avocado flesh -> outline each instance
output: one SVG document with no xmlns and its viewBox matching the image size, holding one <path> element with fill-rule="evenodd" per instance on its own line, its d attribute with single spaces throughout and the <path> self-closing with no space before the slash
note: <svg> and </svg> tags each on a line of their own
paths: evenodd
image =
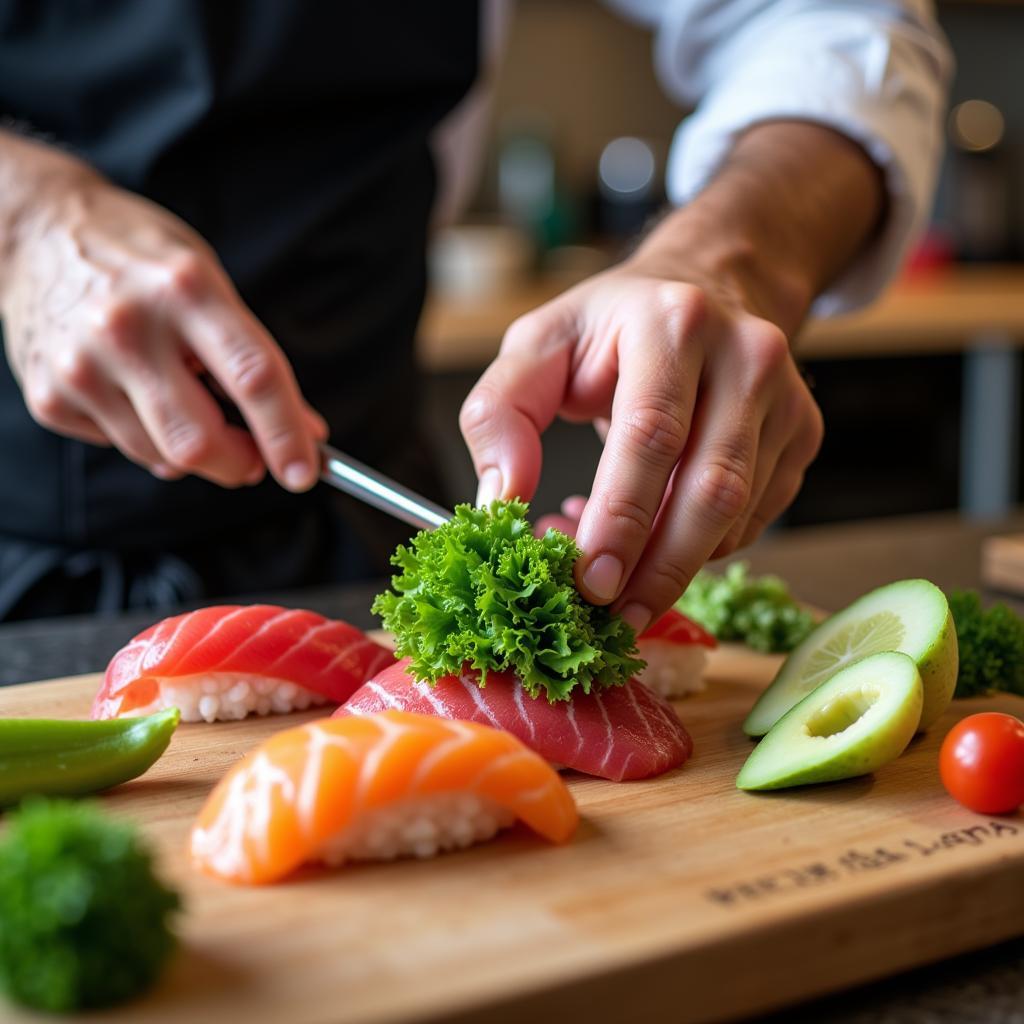
<svg viewBox="0 0 1024 1024">
<path fill-rule="evenodd" d="M 899 756 L 917 731 L 924 702 L 924 687 L 917 666 L 909 656 L 898 652 L 886 652 L 869 656 L 842 669 L 793 707 L 772 727 L 751 754 L 738 775 L 736 786 L 745 790 L 767 790 L 840 780 L 871 773 Z"/>
</svg>

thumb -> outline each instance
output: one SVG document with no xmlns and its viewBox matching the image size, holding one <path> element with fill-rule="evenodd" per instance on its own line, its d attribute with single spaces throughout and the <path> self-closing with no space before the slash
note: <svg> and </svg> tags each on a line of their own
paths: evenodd
<svg viewBox="0 0 1024 1024">
<path fill-rule="evenodd" d="M 568 384 L 574 335 L 567 332 L 561 303 L 557 300 L 515 322 L 507 332 L 498 356 L 466 398 L 458 421 L 479 478 L 478 505 L 497 498 L 532 498 L 540 476 L 542 457 L 541 435 L 559 411 Z"/>
</svg>

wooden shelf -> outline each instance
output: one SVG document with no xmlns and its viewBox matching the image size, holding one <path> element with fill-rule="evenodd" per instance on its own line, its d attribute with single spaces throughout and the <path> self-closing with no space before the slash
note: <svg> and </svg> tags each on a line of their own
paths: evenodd
<svg viewBox="0 0 1024 1024">
<path fill-rule="evenodd" d="M 801 358 L 821 359 L 936 354 L 966 351 L 985 343 L 1024 346 L 1024 265 L 955 266 L 900 281 L 875 305 L 860 314 L 809 323 L 795 341 L 795 350 Z M 447 301 L 434 298 L 428 301 L 420 327 L 420 354 L 425 367 L 434 372 L 481 369 L 495 356 L 503 333 L 512 321 L 561 293 L 571 284 L 561 277 L 554 279 L 541 278 L 507 294 L 483 301 Z"/>
</svg>

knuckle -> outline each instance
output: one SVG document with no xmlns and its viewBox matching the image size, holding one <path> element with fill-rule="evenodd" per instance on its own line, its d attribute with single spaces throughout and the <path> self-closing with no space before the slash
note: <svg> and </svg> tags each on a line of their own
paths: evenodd
<svg viewBox="0 0 1024 1024">
<path fill-rule="evenodd" d="M 571 305 L 558 299 L 520 316 L 509 325 L 502 340 L 501 353 L 512 353 L 524 357 L 542 357 L 549 352 L 558 350 L 573 340 L 575 319 L 570 315 Z"/>
<path fill-rule="evenodd" d="M 779 375 L 790 362 L 791 356 L 788 340 L 784 332 L 774 324 L 764 320 L 757 320 L 746 328 L 746 361 L 751 371 L 752 383 L 755 388 L 762 386 Z"/>
<path fill-rule="evenodd" d="M 640 503 L 625 497 L 614 497 L 607 500 L 604 505 L 606 516 L 615 522 L 617 527 L 631 533 L 639 533 L 645 536 L 651 529 L 653 522 L 653 514 Z"/>
<path fill-rule="evenodd" d="M 494 421 L 498 413 L 499 403 L 497 396 L 487 387 L 477 387 L 465 400 L 460 410 L 459 417 L 459 423 L 460 429 L 465 436 L 472 437 L 478 436 L 485 432 Z"/>
<path fill-rule="evenodd" d="M 278 361 L 270 351 L 248 344 L 238 346 L 229 358 L 228 366 L 230 374 L 235 383 L 238 395 L 243 399 L 257 401 L 267 398 L 277 390 L 281 383 L 282 374 Z"/>
<path fill-rule="evenodd" d="M 689 431 L 689 422 L 679 409 L 667 406 L 645 405 L 631 411 L 623 420 L 621 428 L 624 436 L 631 449 L 656 461 L 676 460 L 684 447 Z"/>
<path fill-rule="evenodd" d="M 140 329 L 141 310 L 134 301 L 126 299 L 112 299 L 101 306 L 95 317 L 95 336 L 100 345 L 120 355 L 133 356 L 139 353 L 143 346 L 143 333 Z"/>
<path fill-rule="evenodd" d="M 50 383 L 43 381 L 37 381 L 29 388 L 26 398 L 26 405 L 34 420 L 42 426 L 53 429 L 62 425 L 67 413 L 67 404 L 61 395 Z"/>
<path fill-rule="evenodd" d="M 90 393 L 95 390 L 98 382 L 95 365 L 92 359 L 80 346 L 70 346 L 62 349 L 55 356 L 54 367 L 56 374 L 65 387 L 73 392 Z"/>
<path fill-rule="evenodd" d="M 272 425 L 261 434 L 261 444 L 267 448 L 279 452 L 284 449 L 289 449 L 303 444 L 302 436 L 294 430 L 283 424 Z"/>
<path fill-rule="evenodd" d="M 214 447 L 212 437 L 206 432 L 191 424 L 180 422 L 170 424 L 166 430 L 163 440 L 170 462 L 177 468 L 187 471 L 194 471 L 203 467 L 210 461 Z"/>
<path fill-rule="evenodd" d="M 202 293 L 207 274 L 207 260 L 199 253 L 190 249 L 186 249 L 171 258 L 166 265 L 162 283 L 163 289 L 167 296 L 176 300 L 192 298 Z"/>
<path fill-rule="evenodd" d="M 750 498 L 751 485 L 748 474 L 722 460 L 716 460 L 705 465 L 698 475 L 696 483 L 696 499 L 700 507 L 716 521 L 731 522 L 740 516 L 746 509 Z"/>
<path fill-rule="evenodd" d="M 702 289 L 693 285 L 679 282 L 666 282 L 659 285 L 655 297 L 654 308 L 665 329 L 671 344 L 677 349 L 684 349 L 707 323 L 712 311 L 711 300 Z"/>
<path fill-rule="evenodd" d="M 653 584 L 652 590 L 668 596 L 664 602 L 666 606 L 674 602 L 683 592 L 691 581 L 693 574 L 678 558 L 666 555 L 659 558 L 650 568 Z"/>
<path fill-rule="evenodd" d="M 659 283 L 655 293 L 655 308 L 662 317 L 669 318 L 670 322 L 684 330 L 694 330 L 706 319 L 711 310 L 711 301 L 703 289 L 695 285 L 683 282 L 670 281 Z"/>
<path fill-rule="evenodd" d="M 536 318 L 535 314 L 531 312 L 518 317 L 509 325 L 505 332 L 502 343 L 502 349 L 520 349 L 531 344 L 536 332 L 535 326 Z"/>
</svg>

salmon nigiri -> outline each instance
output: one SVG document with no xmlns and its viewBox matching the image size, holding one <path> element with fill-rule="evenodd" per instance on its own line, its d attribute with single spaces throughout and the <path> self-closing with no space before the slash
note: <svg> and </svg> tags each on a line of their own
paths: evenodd
<svg viewBox="0 0 1024 1024">
<path fill-rule="evenodd" d="M 205 873 L 230 882 L 257 884 L 276 881 L 310 860 L 336 864 L 349 860 L 389 860 L 406 855 L 426 857 L 488 839 L 518 818 L 549 841 L 563 842 L 573 834 L 578 818 L 573 799 L 554 769 L 510 734 L 479 724 L 389 710 L 378 714 L 319 720 L 275 734 L 238 763 L 217 785 L 192 828 L 190 848 L 193 865 Z"/>
<path fill-rule="evenodd" d="M 340 704 L 377 671 L 394 661 L 393 653 L 347 622 L 327 619 L 311 611 L 267 605 L 209 607 L 165 619 L 136 636 L 112 658 L 93 704 L 92 717 L 102 719 L 144 714 L 177 705 L 184 721 L 240 719 L 251 713 L 285 712 L 331 702 Z"/>
</svg>

